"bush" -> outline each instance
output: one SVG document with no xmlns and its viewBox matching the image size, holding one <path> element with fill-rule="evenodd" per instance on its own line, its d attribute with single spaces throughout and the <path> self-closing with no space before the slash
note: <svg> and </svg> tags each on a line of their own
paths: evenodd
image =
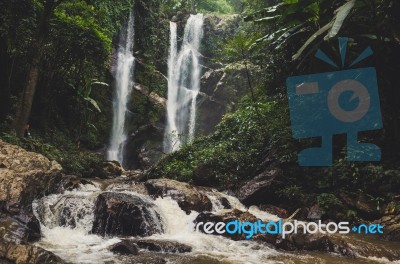
<svg viewBox="0 0 400 264">
<path fill-rule="evenodd" d="M 329 193 L 321 193 L 317 198 L 318 205 L 323 209 L 326 210 L 328 210 L 334 207 L 338 206 L 342 204 L 340 200 L 333 194 Z"/>
<path fill-rule="evenodd" d="M 261 162 L 264 156 L 263 154 L 269 138 L 269 131 L 272 127 L 268 121 L 272 119 L 276 116 L 274 113 L 279 110 L 275 103 L 269 102 L 268 103 L 248 104 L 244 104 L 237 112 L 225 115 L 213 134 L 209 136 L 198 138 L 191 144 L 182 147 L 182 149 L 164 157 L 150 173 L 149 176 L 153 178 L 162 177 L 172 178 L 177 180 L 189 182 L 193 180 L 194 170 L 205 166 L 212 179 L 211 185 L 217 186 L 222 185 L 226 187 L 233 187 L 250 178 Z"/>
<path fill-rule="evenodd" d="M 91 152 L 86 150 L 78 149 L 69 142 L 71 142 L 66 136 L 59 132 L 50 132 L 45 136 L 36 135 L 31 138 L 18 138 L 11 133 L 3 132 L 0 135 L 0 139 L 4 141 L 21 147 L 27 150 L 41 154 L 51 160 L 54 160 L 60 163 L 63 168 L 64 173 L 84 177 L 94 177 L 93 173 L 97 171 L 98 166 L 102 163 L 102 157 L 100 154 Z M 51 142 L 50 144 L 44 142 Z M 55 147 L 55 145 L 59 146 L 61 147 Z"/>
</svg>

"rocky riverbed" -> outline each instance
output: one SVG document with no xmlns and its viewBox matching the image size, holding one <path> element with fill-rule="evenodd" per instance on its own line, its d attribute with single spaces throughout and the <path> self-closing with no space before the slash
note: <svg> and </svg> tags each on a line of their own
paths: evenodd
<svg viewBox="0 0 400 264">
<path fill-rule="evenodd" d="M 258 235 L 249 240 L 241 236 L 223 236 L 209 235 L 195 231 L 195 223 L 200 221 L 225 222 L 235 219 L 246 221 L 278 221 L 279 217 L 288 218 L 287 212 L 281 208 L 245 206 L 234 196 L 208 188 L 193 186 L 189 184 L 167 179 L 156 179 L 146 180 L 139 171 L 129 173 L 122 170 L 108 170 L 109 174 L 117 174 L 109 179 L 80 179 L 62 174 L 62 169 L 60 165 L 40 155 L 0 141 L 0 187 L 1 191 L 0 248 L 0 263 L 97 263 L 278 263 L 397 263 L 400 259 L 400 244 L 396 242 L 388 242 L 379 237 L 347 236 L 316 234 L 312 235 L 294 234 L 285 239 L 277 235 Z M 390 231 L 386 238 L 395 240 L 398 233 L 398 221 L 389 212 L 381 221 Z"/>
</svg>

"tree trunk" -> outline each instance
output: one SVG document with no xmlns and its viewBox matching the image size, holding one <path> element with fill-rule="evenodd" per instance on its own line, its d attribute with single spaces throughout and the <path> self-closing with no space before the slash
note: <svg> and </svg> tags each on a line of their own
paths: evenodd
<svg viewBox="0 0 400 264">
<path fill-rule="evenodd" d="M 22 96 L 17 114 L 14 125 L 17 137 L 23 137 L 25 129 L 30 117 L 34 97 L 36 90 L 40 72 L 39 68 L 43 53 L 43 48 L 48 34 L 49 28 L 49 23 L 55 7 L 56 7 L 55 0 L 49 0 L 44 2 L 44 9 L 38 27 L 36 35 L 31 46 L 31 54 L 32 54 L 30 66 L 27 75 L 26 85 L 23 91 Z"/>
</svg>

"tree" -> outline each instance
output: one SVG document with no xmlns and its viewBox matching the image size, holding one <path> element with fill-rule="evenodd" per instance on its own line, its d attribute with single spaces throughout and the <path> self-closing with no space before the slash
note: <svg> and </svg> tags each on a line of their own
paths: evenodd
<svg viewBox="0 0 400 264">
<path fill-rule="evenodd" d="M 32 107 L 33 99 L 35 94 L 40 73 L 39 68 L 40 63 L 43 55 L 43 49 L 49 30 L 50 20 L 53 14 L 56 7 L 65 0 L 43 0 L 43 9 L 37 28 L 36 33 L 31 45 L 31 60 L 29 68 L 27 75 L 26 84 L 22 94 L 20 105 L 18 110 L 14 125 L 16 133 L 18 137 L 23 137 L 24 135 L 25 128 L 28 123 L 30 116 Z"/>
</svg>

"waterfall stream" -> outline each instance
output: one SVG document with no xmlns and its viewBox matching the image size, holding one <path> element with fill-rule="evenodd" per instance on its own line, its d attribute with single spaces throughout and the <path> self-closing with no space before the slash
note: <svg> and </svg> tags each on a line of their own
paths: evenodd
<svg viewBox="0 0 400 264">
<path fill-rule="evenodd" d="M 159 257 L 166 259 L 166 263 L 175 264 L 197 263 L 202 264 L 218 263 L 233 264 L 285 263 L 302 264 L 320 263 L 333 264 L 392 263 L 400 263 L 400 261 L 391 262 L 384 258 L 345 258 L 328 254 L 308 252 L 291 253 L 277 250 L 267 244 L 261 244 L 251 240 L 235 241 L 222 236 L 208 235 L 195 231 L 194 219 L 198 216 L 198 212 L 193 211 L 188 215 L 181 209 L 176 201 L 168 197 L 154 199 L 149 196 L 137 193 L 130 185 L 109 186 L 105 187 L 101 182 L 92 184 L 80 185 L 77 189 L 59 194 L 50 195 L 34 201 L 33 206 L 34 213 L 41 225 L 42 238 L 37 245 L 57 254 L 69 263 L 76 264 L 89 264 L 160 263 L 152 259 Z M 145 238 L 157 241 L 175 241 L 192 247 L 192 253 L 177 254 L 140 250 L 139 256 L 125 256 L 112 253 L 109 248 L 123 239 L 122 237 L 102 236 L 91 234 L 95 211 L 95 202 L 98 196 L 105 192 L 120 193 L 135 197 L 139 197 L 147 203 L 154 204 L 155 208 L 161 217 L 161 223 L 164 227 L 163 232 Z M 256 207 L 247 208 L 236 198 L 223 193 L 214 191 L 207 194 L 212 203 L 212 213 L 219 214 L 225 210 L 219 201 L 221 197 L 227 199 L 232 207 L 243 211 L 247 210 L 260 219 L 278 220 L 276 216 L 260 210 Z M 361 246 L 365 242 L 358 242 Z M 356 242 L 356 238 L 351 238 Z"/>
<path fill-rule="evenodd" d="M 113 120 L 110 144 L 107 153 L 107 159 L 110 160 L 117 161 L 123 166 L 124 147 L 127 136 L 126 137 L 125 125 L 127 109 L 127 104 L 129 100 L 133 85 L 134 63 L 135 59 L 133 55 L 134 37 L 134 17 L 131 13 L 125 34 L 121 36 L 120 46 L 118 51 L 118 55 L 116 73 L 115 93 L 113 103 Z"/>
<path fill-rule="evenodd" d="M 165 131 L 164 144 L 164 151 L 169 152 L 177 150 L 183 144 L 189 142 L 193 139 L 195 131 L 196 111 L 196 101 L 200 88 L 200 75 L 199 52 L 200 45 L 203 34 L 203 14 L 190 15 L 185 27 L 183 39 L 179 52 L 178 53 L 177 24 L 170 21 L 170 45 L 168 69 L 168 91 L 167 114 L 167 126 Z"/>
</svg>

